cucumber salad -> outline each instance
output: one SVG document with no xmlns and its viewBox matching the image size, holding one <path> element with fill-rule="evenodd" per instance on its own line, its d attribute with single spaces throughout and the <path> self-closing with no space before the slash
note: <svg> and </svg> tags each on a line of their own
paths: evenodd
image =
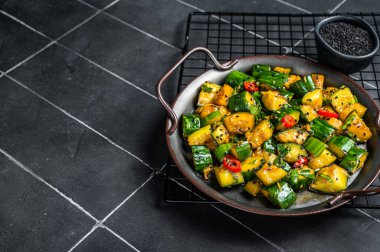
<svg viewBox="0 0 380 252">
<path fill-rule="evenodd" d="M 191 148 L 195 171 L 201 174 L 206 179 L 215 179 L 221 187 L 241 186 L 245 194 L 250 197 L 263 196 L 279 208 L 287 208 L 296 202 L 297 192 L 304 190 L 310 190 L 321 193 L 334 194 L 344 191 L 347 187 L 349 176 L 363 167 L 368 155 L 366 150 L 357 146 L 372 138 L 372 133 L 362 118 L 367 110 L 357 99 L 348 87 L 324 87 L 325 76 L 321 74 L 313 74 L 306 76 L 292 74 L 290 68 L 265 65 L 252 65 L 252 72 L 248 74 L 235 70 L 230 73 L 224 82 L 219 84 L 208 82 L 202 84 L 197 103 L 197 109 L 192 113 L 182 115 L 182 125 L 183 137 Z"/>
</svg>

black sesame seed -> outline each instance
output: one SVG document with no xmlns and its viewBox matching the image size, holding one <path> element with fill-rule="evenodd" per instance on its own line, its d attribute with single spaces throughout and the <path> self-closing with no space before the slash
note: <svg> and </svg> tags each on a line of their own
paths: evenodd
<svg viewBox="0 0 380 252">
<path fill-rule="evenodd" d="M 321 28 L 320 32 L 325 41 L 335 49 L 344 54 L 357 56 L 369 54 L 373 49 L 373 45 L 372 40 L 368 32 L 360 27 L 348 23 L 340 22 L 336 22 L 325 25 Z"/>
</svg>

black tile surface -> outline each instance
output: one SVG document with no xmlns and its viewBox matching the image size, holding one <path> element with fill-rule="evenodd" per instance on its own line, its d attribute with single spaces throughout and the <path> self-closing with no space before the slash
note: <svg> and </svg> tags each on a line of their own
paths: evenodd
<svg viewBox="0 0 380 252">
<path fill-rule="evenodd" d="M 377 251 L 380 247 L 380 241 L 377 236 L 380 231 L 380 223 L 366 216 L 354 209 L 339 209 L 319 215 L 293 218 L 271 218 L 269 221 L 267 217 L 257 216 L 253 216 L 244 212 L 221 206 L 220 207 L 224 210 L 244 223 L 248 226 L 264 236 L 271 237 L 272 241 L 279 245 L 287 251 Z"/>
<path fill-rule="evenodd" d="M 316 4 L 316 0 L 286 0 L 285 2 L 292 5 L 299 7 L 305 10 L 309 13 L 326 13 L 335 10 L 335 12 L 339 12 L 341 6 L 337 6 L 342 3 L 343 0 L 334 0 L 324 1 L 323 4 Z M 296 8 L 292 7 L 296 10 L 298 9 Z M 341 4 L 343 5 L 346 3 Z"/>
<path fill-rule="evenodd" d="M 162 175 L 155 178 L 151 181 L 123 205 L 105 224 L 117 232 L 138 249 L 144 251 L 222 251 L 264 251 L 277 251 L 274 247 L 246 229 L 208 205 L 191 205 L 187 204 L 171 205 L 163 204 L 160 193 L 162 189 L 163 181 Z M 176 192 L 182 195 L 188 193 L 178 186 Z"/>
<path fill-rule="evenodd" d="M 380 2 L 378 1 L 364 0 L 358 1 L 352 0 L 348 0 L 339 8 L 339 12 L 379 12 L 380 10 Z"/>
<path fill-rule="evenodd" d="M 84 0 L 83 2 L 87 3 L 97 8 L 101 9 L 105 7 L 115 1 L 113 0 Z"/>
<path fill-rule="evenodd" d="M 94 61 L 153 94 L 156 82 L 176 60 L 180 56 L 180 51 L 172 48 L 162 43 L 147 36 L 140 32 L 112 19 L 104 14 L 100 14 L 86 24 L 63 39 L 62 43 L 79 52 Z"/>
<path fill-rule="evenodd" d="M 0 13 L 0 70 L 4 71 L 9 69 L 35 52 L 46 45 L 49 41 L 41 36 L 26 28 L 10 18 Z"/>
<path fill-rule="evenodd" d="M 0 97 L 0 133 L 1 137 L 0 147 L 11 155 L 86 209 L 97 218 L 101 219 L 114 208 L 149 177 L 151 170 L 126 153 L 115 147 L 94 133 L 27 91 L 10 80 L 3 77 L 0 81 L 1 90 Z"/>
<path fill-rule="evenodd" d="M 30 26 L 42 32 L 52 38 L 56 38 L 63 34 L 96 12 L 87 6 L 74 0 L 54 1 L 56 0 L 40 0 L 36 1 L 22 0 L 11 0 L 9 1 L 3 1 L 0 5 L 0 9 L 16 17 Z"/>
<path fill-rule="evenodd" d="M 194 11 L 199 11 L 199 9 L 205 11 L 212 11 L 216 12 L 220 11 L 225 12 L 245 12 L 268 13 L 299 13 L 300 11 L 292 7 L 285 5 L 274 0 L 258 1 L 249 1 L 239 0 L 231 1 L 227 0 L 215 1 L 190 0 L 189 0 L 183 1 L 193 6 Z"/>
<path fill-rule="evenodd" d="M 186 28 L 186 21 L 190 12 L 194 11 L 194 9 L 178 2 L 174 0 L 155 1 L 151 0 L 133 1 L 121 0 L 121 1 L 106 11 L 107 12 L 135 26 L 146 31 L 167 42 L 179 48 L 183 47 Z M 141 16 L 150 17 L 142 19 Z M 126 10 L 134 10 L 132 11 L 124 11 Z"/>
<path fill-rule="evenodd" d="M 93 127 L 154 167 L 160 168 L 166 161 L 168 153 L 163 135 L 165 122 L 165 114 L 157 100 L 109 74 L 60 46 L 53 46 L 9 74 L 65 110 L 87 123 Z M 154 86 L 152 82 L 148 84 Z"/>
<path fill-rule="evenodd" d="M 0 215 L 0 251 L 66 251 L 84 235 L 95 224 L 93 220 L 80 211 L 47 186 L 34 178 L 0 153 L 0 196 L 1 200 Z"/>
<path fill-rule="evenodd" d="M 77 247 L 72 251 L 78 252 L 82 252 L 80 251 L 87 252 L 85 251 L 92 252 L 104 252 L 108 251 L 112 252 L 127 251 L 136 251 L 128 245 L 123 242 L 108 231 L 103 228 L 97 228 L 94 232 Z"/>
</svg>

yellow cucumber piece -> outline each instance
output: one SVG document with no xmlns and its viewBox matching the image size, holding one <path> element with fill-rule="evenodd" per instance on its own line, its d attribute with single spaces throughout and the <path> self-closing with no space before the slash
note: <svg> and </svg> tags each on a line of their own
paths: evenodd
<svg viewBox="0 0 380 252">
<path fill-rule="evenodd" d="M 251 131 L 254 127 L 255 122 L 253 114 L 246 112 L 238 112 L 233 114 L 232 114 L 224 118 L 223 122 L 227 130 L 230 134 L 243 134 L 246 132 Z"/>
<path fill-rule="evenodd" d="M 322 168 L 317 172 L 316 177 L 314 181 L 310 186 L 311 189 L 324 193 L 333 194 L 343 191 L 347 188 L 348 175 L 347 171 L 343 168 L 337 165 L 334 164 L 330 166 Z"/>
<path fill-rule="evenodd" d="M 213 103 L 212 102 L 216 97 L 217 92 L 218 92 L 221 87 L 221 86 L 210 82 L 206 82 L 202 84 L 201 89 L 201 90 L 198 97 L 198 101 L 197 105 L 199 106 L 203 106 L 209 103 Z"/>
<path fill-rule="evenodd" d="M 188 143 L 190 146 L 197 145 L 202 145 L 206 143 L 210 138 L 211 140 L 211 126 L 209 125 L 205 125 L 207 126 L 203 127 L 189 135 L 188 139 Z"/>
<path fill-rule="evenodd" d="M 214 104 L 227 107 L 228 103 L 228 99 L 233 95 L 234 91 L 234 89 L 230 86 L 228 84 L 224 84 L 220 90 L 217 93 L 216 97 L 214 101 Z"/>
<path fill-rule="evenodd" d="M 234 173 L 227 169 L 222 166 L 220 167 L 214 167 L 214 173 L 217 180 L 221 188 L 222 187 L 228 187 L 241 184 L 244 183 L 244 179 L 242 173 L 240 172 Z"/>
<path fill-rule="evenodd" d="M 269 186 L 279 181 L 284 178 L 287 174 L 287 172 L 280 168 L 274 165 L 268 165 L 268 163 L 266 163 L 256 174 L 256 175 L 264 185 Z"/>
<path fill-rule="evenodd" d="M 251 131 L 253 132 L 247 132 L 245 135 L 247 140 L 251 145 L 254 149 L 259 147 L 273 135 L 274 128 L 270 121 L 268 120 L 263 120 Z"/>
<path fill-rule="evenodd" d="M 312 91 L 307 93 L 306 93 L 302 99 L 302 104 L 305 105 L 309 105 L 317 109 L 321 107 L 322 107 L 323 101 L 323 96 L 322 89 L 316 89 Z"/>
<path fill-rule="evenodd" d="M 285 97 L 284 97 L 277 91 L 263 91 L 261 92 L 262 96 L 262 101 L 264 105 L 267 109 L 271 111 L 275 111 L 281 109 L 284 105 L 288 104 L 288 103 Z"/>
</svg>

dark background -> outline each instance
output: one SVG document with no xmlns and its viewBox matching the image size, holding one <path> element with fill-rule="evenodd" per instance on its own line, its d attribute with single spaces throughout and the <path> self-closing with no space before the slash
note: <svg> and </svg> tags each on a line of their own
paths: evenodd
<svg viewBox="0 0 380 252">
<path fill-rule="evenodd" d="M 194 11 L 227 11 L 283 13 L 366 12 L 380 11 L 380 2 L 344 0 L 320 1 L 313 0 L 295 1 L 266 0 L 260 1 L 145 0 L 137 1 L 88 0 L 84 1 L 68 0 L 15 0 L 0 2 L 0 189 L 0 251 L 153 251 L 329 251 L 380 251 L 380 212 L 374 210 L 340 209 L 317 216 L 284 219 L 256 216 L 218 205 L 167 204 L 162 200 L 163 176 L 161 169 L 167 162 L 168 154 L 164 137 L 164 123 L 166 115 L 155 97 L 155 83 L 181 55 L 188 14 Z M 165 93 L 169 97 L 175 97 L 177 76 L 168 83 Z M 186 190 L 178 185 L 175 194 L 187 194 Z"/>
</svg>

